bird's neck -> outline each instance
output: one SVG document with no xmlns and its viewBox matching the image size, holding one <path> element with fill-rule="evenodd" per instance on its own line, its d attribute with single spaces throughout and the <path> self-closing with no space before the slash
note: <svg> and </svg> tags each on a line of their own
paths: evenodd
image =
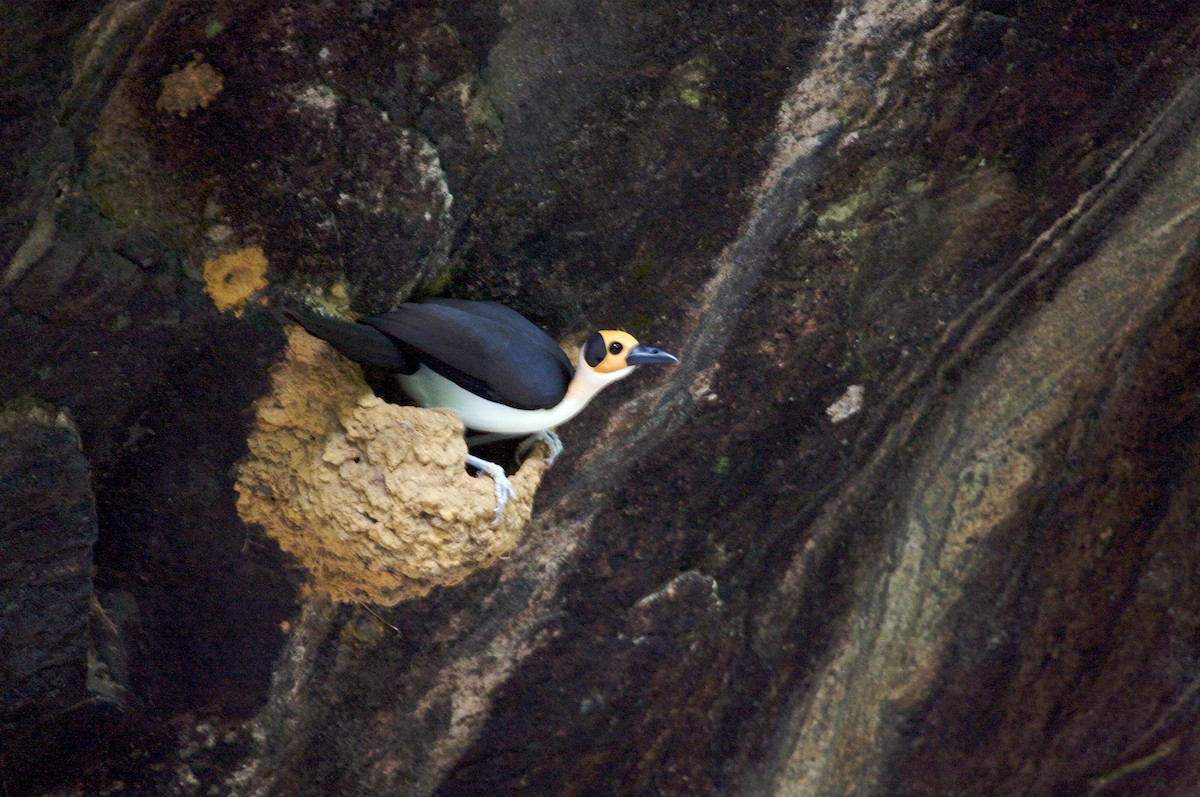
<svg viewBox="0 0 1200 797">
<path fill-rule="evenodd" d="M 578 404 L 579 409 L 586 405 L 592 398 L 604 388 L 628 375 L 635 369 L 631 367 L 616 372 L 604 374 L 596 372 L 586 365 L 582 351 L 573 377 L 568 386 L 564 401 Z"/>
</svg>

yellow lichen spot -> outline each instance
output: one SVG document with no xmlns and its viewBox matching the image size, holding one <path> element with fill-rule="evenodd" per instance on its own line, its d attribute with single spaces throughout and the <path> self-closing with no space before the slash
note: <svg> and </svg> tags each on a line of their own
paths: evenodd
<svg viewBox="0 0 1200 797">
<path fill-rule="evenodd" d="M 350 294 L 349 289 L 345 281 L 339 281 L 307 294 L 309 299 L 324 308 L 329 314 L 345 316 L 350 315 Z"/>
<path fill-rule="evenodd" d="M 232 308 L 240 308 L 253 293 L 268 286 L 265 274 L 268 263 L 262 247 L 252 246 L 204 262 L 204 276 L 207 290 L 218 310 L 223 312 Z"/>
<path fill-rule="evenodd" d="M 203 56 L 196 54 L 191 62 L 180 69 L 162 78 L 163 87 L 155 106 L 158 110 L 177 113 L 184 117 L 197 108 L 204 108 L 219 94 L 223 87 L 223 79 L 220 73 L 209 64 L 200 62 Z"/>
</svg>

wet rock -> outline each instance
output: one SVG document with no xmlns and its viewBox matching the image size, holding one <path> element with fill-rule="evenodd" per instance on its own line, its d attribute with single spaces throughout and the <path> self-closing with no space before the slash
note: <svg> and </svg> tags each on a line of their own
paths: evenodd
<svg viewBox="0 0 1200 797">
<path fill-rule="evenodd" d="M 78 433 L 66 414 L 48 407 L 35 405 L 22 409 L 6 409 L 0 419 L 4 495 L 3 538 L 4 669 L 6 673 L 1 730 L 7 733 L 67 709 L 86 697 L 85 681 L 88 649 L 87 621 L 92 591 L 92 548 L 97 538 L 96 517 L 88 466 L 79 448 Z"/>
<path fill-rule="evenodd" d="M 88 464 L 80 449 L 78 432 L 66 412 L 37 402 L 10 403 L 0 414 L 0 589 L 0 705 L 0 746 L 6 751 L 0 762 L 0 774 L 7 789 L 38 781 L 47 768 L 35 751 L 45 744 L 58 745 L 98 715 L 95 703 L 117 703 L 116 696 L 99 688 L 88 676 L 93 654 L 88 622 L 95 600 L 92 581 L 93 547 L 97 539 L 97 520 Z M 24 765 L 21 761 L 33 751 L 32 762 Z"/>
</svg>

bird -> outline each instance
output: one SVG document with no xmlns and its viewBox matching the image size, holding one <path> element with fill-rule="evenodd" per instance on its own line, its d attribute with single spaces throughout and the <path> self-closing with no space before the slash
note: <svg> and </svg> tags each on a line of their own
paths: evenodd
<svg viewBox="0 0 1200 797">
<path fill-rule="evenodd" d="M 593 332 L 582 345 L 575 366 L 550 335 L 513 309 L 494 301 L 435 298 L 405 303 L 380 314 L 354 321 L 294 308 L 284 310 L 286 316 L 354 362 L 393 374 L 402 390 L 420 407 L 453 409 L 468 429 L 483 434 L 467 437 L 468 446 L 525 436 L 518 455 L 540 440 L 548 444 L 551 465 L 563 448 L 554 428 L 575 416 L 604 388 L 632 374 L 639 365 L 676 364 L 679 358 L 657 347 L 645 345 L 624 330 L 602 329 Z M 501 520 L 506 503 L 515 495 L 502 466 L 468 453 L 465 464 L 491 477 L 496 484 L 495 524 Z"/>
</svg>

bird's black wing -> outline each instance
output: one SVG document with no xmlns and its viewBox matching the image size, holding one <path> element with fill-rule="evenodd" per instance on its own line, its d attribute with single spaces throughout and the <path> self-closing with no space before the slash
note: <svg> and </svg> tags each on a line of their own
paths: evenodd
<svg viewBox="0 0 1200 797">
<path fill-rule="evenodd" d="M 435 300 L 422 303 L 410 303 L 362 321 L 395 341 L 433 370 L 469 390 L 490 400 L 520 409 L 540 409 L 554 407 L 562 400 L 573 373 L 570 361 L 553 340 L 536 326 L 512 310 L 496 303 L 447 300 Z"/>
<path fill-rule="evenodd" d="M 516 311 L 498 302 L 444 298 L 431 298 L 423 302 L 428 305 L 436 305 L 451 308 L 484 319 L 488 319 L 500 324 L 525 345 L 542 349 L 564 363 L 569 374 L 574 372 L 571 363 L 556 342 L 539 327 Z"/>
<path fill-rule="evenodd" d="M 286 316 L 299 324 L 309 333 L 326 341 L 346 357 L 365 366 L 395 372 L 410 374 L 416 371 L 418 363 L 415 358 L 401 350 L 392 339 L 374 327 L 330 316 L 290 308 L 283 311 Z"/>
</svg>

